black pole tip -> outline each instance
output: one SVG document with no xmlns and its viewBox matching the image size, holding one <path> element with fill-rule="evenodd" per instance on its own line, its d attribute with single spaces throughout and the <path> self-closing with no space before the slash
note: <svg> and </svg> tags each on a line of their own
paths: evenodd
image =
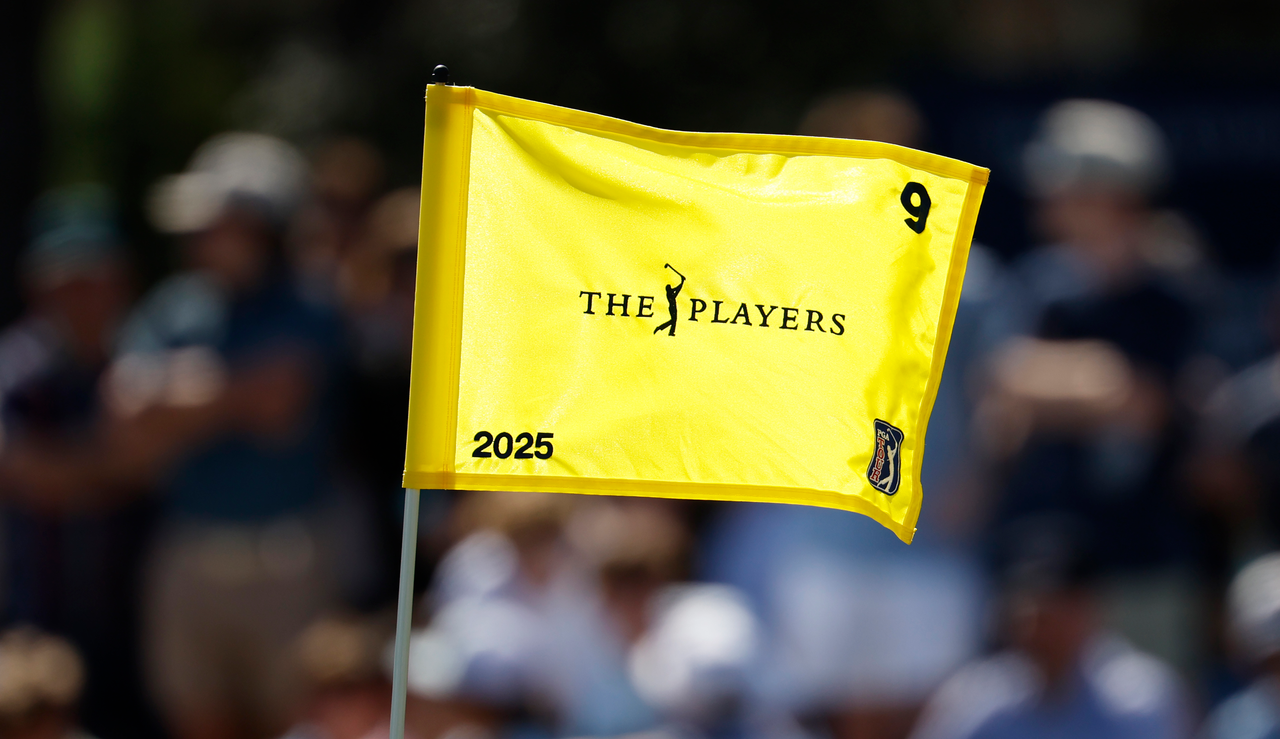
<svg viewBox="0 0 1280 739">
<path fill-rule="evenodd" d="M 448 67 L 442 64 L 437 66 L 433 69 L 431 77 L 433 84 L 449 84 L 450 75 Z"/>
</svg>

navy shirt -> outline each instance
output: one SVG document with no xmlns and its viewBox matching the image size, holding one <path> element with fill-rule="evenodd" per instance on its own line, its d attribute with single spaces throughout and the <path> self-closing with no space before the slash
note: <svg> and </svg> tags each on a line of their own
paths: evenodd
<svg viewBox="0 0 1280 739">
<path fill-rule="evenodd" d="M 147 351 L 203 346 L 216 352 L 232 373 L 287 352 L 307 360 L 315 387 L 296 431 L 289 439 L 268 441 L 243 433 L 229 433 L 193 450 L 180 461 L 165 484 L 166 510 L 172 517 L 214 522 L 257 523 L 304 512 L 317 498 L 326 482 L 326 462 L 333 416 L 333 378 L 339 355 L 340 331 L 336 316 L 326 307 L 304 300 L 290 283 L 279 279 L 253 294 L 225 302 L 207 282 L 187 274 L 161 285 L 142 307 L 129 328 L 125 349 Z"/>
<path fill-rule="evenodd" d="M 1168 421 L 1153 437 L 1138 436 L 1114 425 L 1080 437 L 1044 432 L 1033 435 L 1011 466 L 1004 497 L 999 508 L 1000 523 L 1046 511 L 1069 511 L 1088 521 L 1098 537 L 1099 556 L 1109 569 L 1133 569 L 1179 563 L 1194 551 L 1193 530 L 1176 488 L 1177 461 L 1185 451 L 1185 424 L 1175 405 Z M 1189 303 L 1153 276 L 1109 292 L 1095 292 L 1052 302 L 1044 310 L 1038 326 L 1038 337 L 1049 340 L 1094 340 L 1109 343 L 1139 371 L 1162 385 L 1172 399 L 1172 381 L 1192 350 L 1193 316 Z"/>
</svg>

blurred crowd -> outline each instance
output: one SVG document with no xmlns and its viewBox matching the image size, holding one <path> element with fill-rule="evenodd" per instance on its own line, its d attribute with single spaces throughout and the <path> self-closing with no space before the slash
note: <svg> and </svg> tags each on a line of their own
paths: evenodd
<svg viewBox="0 0 1280 739">
<path fill-rule="evenodd" d="M 1189 219 L 1161 203 L 1173 173 L 1165 135 L 1144 113 L 1112 102 L 1074 98 L 1048 107 L 1023 155 L 1021 178 L 1041 245 L 1010 261 L 988 245 L 974 244 L 924 460 L 925 499 L 916 542 L 908 548 L 868 518 L 807 507 L 506 493 L 423 492 L 416 625 L 410 649 L 408 732 L 419 739 L 540 739 L 631 735 L 668 739 L 933 739 L 971 737 L 1280 738 L 1280 356 L 1250 353 L 1279 327 L 1280 310 L 1244 308 L 1236 281 L 1216 265 Z M 390 655 L 416 254 L 418 191 L 387 188 L 381 152 L 362 138 L 328 138 L 303 150 L 265 133 L 224 132 L 198 147 L 184 170 L 156 182 L 145 204 L 151 227 L 170 238 L 179 268 L 141 292 L 113 192 L 93 183 L 59 188 L 39 198 L 19 266 L 25 312 L 0 334 L 0 662 L 0 737 L 172 737 L 176 739 L 371 739 L 388 735 Z M 798 133 L 921 145 L 929 124 L 908 98 L 890 89 L 839 91 L 813 103 Z"/>
</svg>

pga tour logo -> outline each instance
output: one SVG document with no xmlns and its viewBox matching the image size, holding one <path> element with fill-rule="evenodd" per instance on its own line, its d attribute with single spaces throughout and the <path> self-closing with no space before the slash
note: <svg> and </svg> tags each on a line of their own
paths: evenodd
<svg viewBox="0 0 1280 739">
<path fill-rule="evenodd" d="M 896 493 L 900 483 L 900 451 L 904 435 L 901 430 L 884 421 L 878 419 L 874 420 L 875 441 L 876 446 L 867 470 L 867 478 L 871 485 L 879 491 L 889 495 Z"/>
</svg>

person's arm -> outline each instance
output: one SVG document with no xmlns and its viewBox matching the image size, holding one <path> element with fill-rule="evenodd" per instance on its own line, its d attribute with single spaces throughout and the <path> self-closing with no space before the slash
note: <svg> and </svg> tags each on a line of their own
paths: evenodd
<svg viewBox="0 0 1280 739">
<path fill-rule="evenodd" d="M 224 433 L 242 433 L 269 443 L 294 434 L 311 400 L 315 381 L 309 353 L 301 350 L 281 350 L 230 373 L 220 388 L 195 402 L 162 402 L 128 418 L 118 418 L 108 427 L 104 444 L 122 461 L 115 465 L 117 475 L 135 475 L 137 470 L 157 470 L 189 450 Z"/>
<path fill-rule="evenodd" d="M 230 428 L 269 441 L 288 438 L 298 431 L 319 384 L 313 354 L 303 350 L 280 351 L 269 358 L 243 370 L 234 377 L 225 399 L 228 407 Z"/>
<path fill-rule="evenodd" d="M 30 442 L 15 444 L 0 453 L 0 486 L 9 496 L 29 506 L 51 510 L 77 510 L 114 505 L 148 487 L 155 477 L 184 454 L 224 433 L 240 432 L 272 444 L 295 433 L 310 402 L 316 382 L 305 352 L 282 352 L 233 374 L 220 389 L 197 402 L 160 402 L 129 414 L 113 413 L 102 421 L 90 441 L 72 446 Z"/>
<path fill-rule="evenodd" d="M 1105 342 L 1020 339 L 1011 342 L 993 358 L 989 380 L 977 413 L 987 445 L 998 457 L 1016 452 L 1031 432 L 1044 431 L 1068 435 L 1088 435 L 1103 427 L 1124 426 L 1143 436 L 1153 434 L 1163 427 L 1169 412 L 1168 390 L 1161 381 L 1139 370 L 1115 347 Z"/>
</svg>

